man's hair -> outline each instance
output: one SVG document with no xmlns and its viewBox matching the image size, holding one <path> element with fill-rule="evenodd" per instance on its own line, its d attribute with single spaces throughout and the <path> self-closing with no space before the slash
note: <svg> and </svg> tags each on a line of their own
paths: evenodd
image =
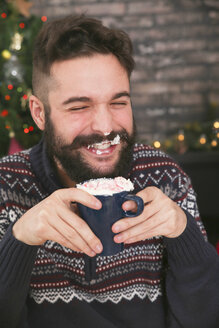
<svg viewBox="0 0 219 328">
<path fill-rule="evenodd" d="M 34 94 L 42 100 L 41 97 L 45 99 L 45 95 L 48 91 L 43 79 L 48 78 L 50 74 L 51 67 L 53 63 L 79 57 L 89 57 L 95 54 L 112 54 L 116 57 L 127 72 L 129 79 L 134 67 L 134 60 L 132 54 L 132 43 L 128 35 L 123 31 L 106 27 L 98 20 L 81 15 L 79 16 L 70 16 L 49 22 L 45 24 L 39 33 L 36 40 L 33 56 L 33 77 L 32 82 Z"/>
</svg>

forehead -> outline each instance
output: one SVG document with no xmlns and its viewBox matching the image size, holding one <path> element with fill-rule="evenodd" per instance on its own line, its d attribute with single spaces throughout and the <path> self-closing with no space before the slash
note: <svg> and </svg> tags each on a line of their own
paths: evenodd
<svg viewBox="0 0 219 328">
<path fill-rule="evenodd" d="M 55 94 L 59 93 L 59 97 L 80 96 L 88 96 L 92 98 L 114 94 L 120 90 L 125 91 L 123 90 L 129 91 L 129 79 L 126 71 L 115 56 L 111 54 L 107 55 L 96 54 L 90 57 L 83 57 L 54 63 L 51 68 L 51 76 L 55 83 L 56 87 L 49 92 L 49 96 L 53 97 Z"/>
</svg>

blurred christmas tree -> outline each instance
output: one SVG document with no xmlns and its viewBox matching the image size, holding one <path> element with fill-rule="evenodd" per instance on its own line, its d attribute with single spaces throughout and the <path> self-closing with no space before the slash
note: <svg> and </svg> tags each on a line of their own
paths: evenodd
<svg viewBox="0 0 219 328">
<path fill-rule="evenodd" d="M 36 128 L 29 112 L 28 103 L 28 98 L 31 93 L 32 57 L 32 51 L 34 39 L 46 17 L 37 17 L 30 15 L 29 10 L 32 4 L 24 0 L 15 0 L 7 1 L 1 0 L 0 25 L 1 36 L 0 43 L 0 132 L 0 156 L 6 155 L 11 147 L 20 145 L 24 149 L 29 148 L 40 139 L 40 131 Z"/>
<path fill-rule="evenodd" d="M 149 141 L 155 148 L 160 148 L 165 151 L 169 153 L 174 153 L 183 154 L 187 152 L 206 151 L 204 152 L 213 151 L 219 151 L 219 105 L 215 103 L 208 103 L 206 106 L 206 116 L 204 121 L 196 121 L 188 122 L 177 131 L 169 131 L 169 137 L 163 140 L 158 140 L 160 139 Z"/>
</svg>

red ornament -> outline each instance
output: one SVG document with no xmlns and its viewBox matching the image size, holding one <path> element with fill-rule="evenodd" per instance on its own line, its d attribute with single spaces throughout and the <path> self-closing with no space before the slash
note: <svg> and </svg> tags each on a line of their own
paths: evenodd
<svg viewBox="0 0 219 328">
<path fill-rule="evenodd" d="M 25 93 L 23 96 L 23 99 L 27 100 L 28 98 L 28 97 Z"/>
<path fill-rule="evenodd" d="M 12 98 L 8 95 L 5 95 L 5 100 L 8 101 Z"/>
<path fill-rule="evenodd" d="M 20 23 L 19 26 L 21 29 L 24 29 L 25 25 L 24 23 Z"/>
<path fill-rule="evenodd" d="M 22 150 L 22 148 L 18 142 L 15 138 L 16 137 L 12 137 L 10 141 L 10 143 L 8 153 L 9 155 L 14 154 L 14 153 Z"/>
<path fill-rule="evenodd" d="M 4 109 L 4 111 L 3 109 L 1 113 L 0 116 L 5 117 L 8 115 L 8 110 Z"/>
<path fill-rule="evenodd" d="M 45 22 L 47 21 L 47 16 L 42 16 L 41 19 L 44 23 Z"/>
<path fill-rule="evenodd" d="M 24 131 L 24 133 L 27 133 L 25 134 L 29 133 L 29 129 L 27 128 L 25 128 Z"/>
<path fill-rule="evenodd" d="M 11 84 L 9 84 L 8 87 L 9 90 L 12 90 L 13 89 L 13 85 Z"/>
<path fill-rule="evenodd" d="M 29 130 L 31 133 L 34 129 L 34 127 L 33 126 L 29 126 Z"/>
<path fill-rule="evenodd" d="M 7 14 L 6 13 L 2 13 L 1 16 L 4 20 L 7 16 Z"/>
</svg>

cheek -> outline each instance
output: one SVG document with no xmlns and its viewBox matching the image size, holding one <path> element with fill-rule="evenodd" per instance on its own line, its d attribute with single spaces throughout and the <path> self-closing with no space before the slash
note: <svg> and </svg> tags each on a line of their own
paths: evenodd
<svg viewBox="0 0 219 328">
<path fill-rule="evenodd" d="M 71 115 L 71 112 L 70 115 L 60 115 L 60 117 L 56 117 L 56 130 L 58 134 L 62 136 L 67 140 L 71 142 L 79 135 L 83 134 L 84 130 L 85 132 L 89 121 L 88 117 L 82 117 L 82 115 L 75 115 L 75 113 Z"/>
<path fill-rule="evenodd" d="M 131 133 L 133 129 L 133 116 L 131 108 L 130 110 L 128 109 L 129 110 L 121 111 L 117 117 L 117 121 L 120 125 L 120 126 L 126 130 L 127 130 L 127 132 Z"/>
</svg>

